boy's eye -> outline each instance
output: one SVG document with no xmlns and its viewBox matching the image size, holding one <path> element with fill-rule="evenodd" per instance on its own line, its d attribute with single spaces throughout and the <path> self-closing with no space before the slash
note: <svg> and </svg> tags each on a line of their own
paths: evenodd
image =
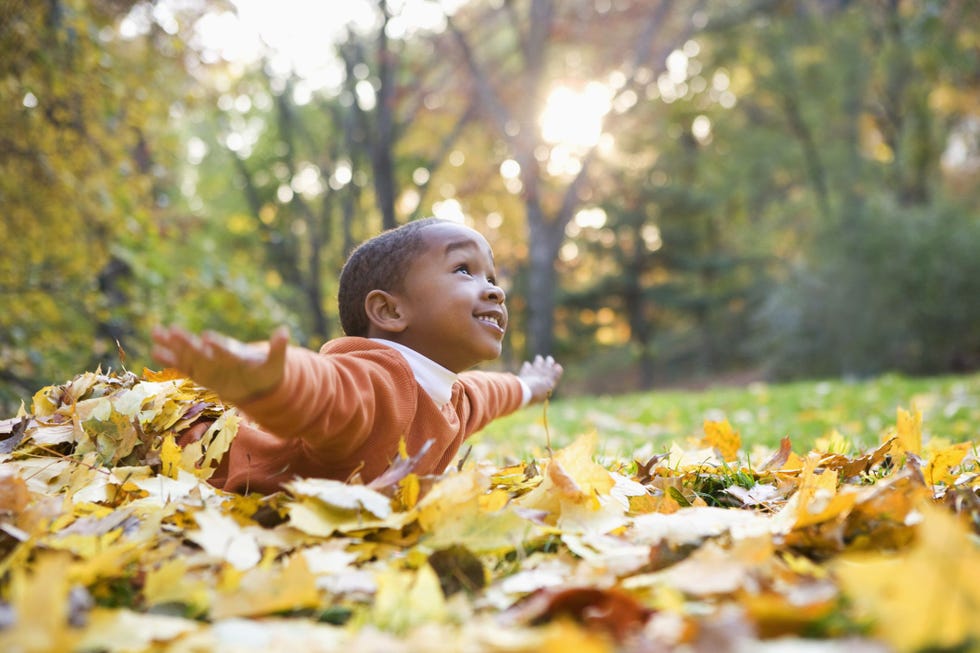
<svg viewBox="0 0 980 653">
<path fill-rule="evenodd" d="M 470 274 L 470 270 L 468 265 L 464 264 L 462 264 L 457 266 L 454 270 L 454 272 L 461 272 L 468 275 Z"/>
</svg>

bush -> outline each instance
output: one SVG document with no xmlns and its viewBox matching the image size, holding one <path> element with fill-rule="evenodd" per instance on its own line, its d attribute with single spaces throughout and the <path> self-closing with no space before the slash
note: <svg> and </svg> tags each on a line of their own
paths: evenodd
<svg viewBox="0 0 980 653">
<path fill-rule="evenodd" d="M 897 207 L 884 202 L 868 205 L 865 210 L 816 244 L 807 263 L 795 267 L 784 282 L 773 289 L 759 314 L 761 356 L 774 376 L 778 378 L 833 375 L 868 376 L 891 370 L 917 374 L 964 371 L 980 367 L 980 215 L 952 207 Z"/>
</svg>

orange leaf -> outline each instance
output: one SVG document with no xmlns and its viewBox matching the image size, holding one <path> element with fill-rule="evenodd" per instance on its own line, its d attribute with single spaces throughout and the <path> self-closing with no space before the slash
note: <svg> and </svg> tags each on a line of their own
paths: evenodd
<svg viewBox="0 0 980 653">
<path fill-rule="evenodd" d="M 722 421 L 716 421 L 706 420 L 703 427 L 705 434 L 704 443 L 713 447 L 717 450 L 724 460 L 729 462 L 736 460 L 738 452 L 741 446 L 741 441 L 739 432 L 735 431 L 727 419 Z"/>
</svg>

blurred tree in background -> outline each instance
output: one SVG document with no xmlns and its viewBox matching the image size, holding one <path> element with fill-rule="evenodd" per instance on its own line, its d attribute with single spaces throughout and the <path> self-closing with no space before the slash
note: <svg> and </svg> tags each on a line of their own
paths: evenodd
<svg viewBox="0 0 980 653">
<path fill-rule="evenodd" d="M 311 347 L 339 334 L 334 305 L 337 271 L 353 245 L 382 229 L 429 213 L 467 221 L 491 239 L 509 295 L 513 324 L 503 365 L 538 351 L 554 351 L 568 364 L 568 389 L 622 390 L 745 369 L 781 377 L 960 370 L 980 367 L 980 72 L 980 16 L 970 0 L 876 0 L 872 2 L 753 0 L 678 3 L 664 0 L 364 1 L 337 7 L 249 2 L 68 0 L 33 3 L 0 3 L 0 238 L 8 247 L 0 262 L 0 400 L 10 406 L 39 387 L 96 366 L 145 365 L 149 328 L 161 320 L 261 339 L 277 323 L 289 324 L 296 340 Z M 315 46 L 292 60 L 284 52 L 305 36 Z"/>
</svg>

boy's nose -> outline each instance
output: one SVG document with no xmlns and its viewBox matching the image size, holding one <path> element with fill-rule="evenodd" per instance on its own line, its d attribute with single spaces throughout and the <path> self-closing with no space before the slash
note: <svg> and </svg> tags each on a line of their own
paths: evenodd
<svg viewBox="0 0 980 653">
<path fill-rule="evenodd" d="M 492 283 L 488 282 L 483 295 L 489 300 L 499 304 L 503 304 L 505 300 L 505 293 L 502 288 Z"/>
</svg>

